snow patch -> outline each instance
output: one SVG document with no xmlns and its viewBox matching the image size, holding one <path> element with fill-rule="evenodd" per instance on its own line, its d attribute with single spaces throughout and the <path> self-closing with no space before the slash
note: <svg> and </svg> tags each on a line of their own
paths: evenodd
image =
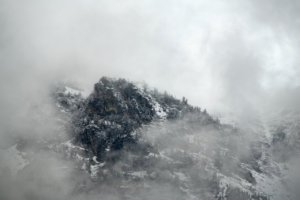
<svg viewBox="0 0 300 200">
<path fill-rule="evenodd" d="M 74 149 L 85 150 L 85 149 L 79 146 L 77 146 L 73 144 L 72 145 L 72 140 L 70 140 L 62 144 L 64 145 L 70 149 Z"/>
<path fill-rule="evenodd" d="M 66 94 L 75 95 L 80 95 L 81 93 L 82 92 L 76 89 L 74 89 L 70 87 L 66 86 L 65 89 L 64 93 Z"/>
<path fill-rule="evenodd" d="M 145 171 L 138 171 L 130 173 L 130 175 L 135 176 L 133 177 L 143 178 L 147 176 L 147 172 Z"/>
<path fill-rule="evenodd" d="M 167 113 L 166 112 L 165 113 L 163 109 L 159 103 L 155 101 L 153 101 L 153 107 L 155 111 L 157 116 L 161 119 L 165 119 L 167 117 Z"/>
</svg>

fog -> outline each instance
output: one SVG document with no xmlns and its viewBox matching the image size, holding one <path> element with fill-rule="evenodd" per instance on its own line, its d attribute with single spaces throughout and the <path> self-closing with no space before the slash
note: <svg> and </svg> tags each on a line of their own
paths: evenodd
<svg viewBox="0 0 300 200">
<path fill-rule="evenodd" d="M 125 78 L 135 82 L 143 82 L 162 91 L 167 91 L 179 98 L 185 96 L 191 104 L 208 110 L 212 115 L 237 120 L 242 126 L 250 119 L 260 117 L 275 110 L 288 109 L 299 110 L 300 42 L 300 22 L 299 17 L 300 2 L 296 0 L 244 0 L 215 1 L 203 0 L 161 0 L 108 0 L 49 0 L 0 0 L 0 141 L 0 148 L 7 148 L 19 136 L 25 137 L 48 136 L 62 129 L 57 129 L 56 112 L 48 95 L 50 87 L 57 82 L 62 81 L 72 82 L 89 94 L 100 77 L 105 76 Z M 54 155 L 57 164 L 63 162 Z"/>
<path fill-rule="evenodd" d="M 293 88 L 299 85 L 298 77 L 299 25 L 298 14 L 299 2 L 291 0 L 283 2 L 275 0 L 271 1 L 234 1 L 222 2 L 200 1 L 121 1 L 50 1 L 9 1 L 1 0 L 1 81 L 10 88 L 15 85 L 17 91 L 29 90 L 34 92 L 55 79 L 66 79 L 79 82 L 87 91 L 102 76 L 124 77 L 134 81 L 145 81 L 150 85 L 170 92 L 179 97 L 186 96 L 192 104 L 202 106 L 213 112 L 225 109 L 231 111 L 238 107 L 248 107 L 265 97 L 268 92 L 284 88 Z M 3 96 L 7 97 L 13 90 L 3 86 Z"/>
</svg>

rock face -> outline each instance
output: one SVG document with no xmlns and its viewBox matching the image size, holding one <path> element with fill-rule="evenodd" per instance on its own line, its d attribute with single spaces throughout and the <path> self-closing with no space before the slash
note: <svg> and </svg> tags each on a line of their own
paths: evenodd
<svg viewBox="0 0 300 200">
<path fill-rule="evenodd" d="M 75 142 L 87 149 L 91 155 L 96 156 L 100 160 L 105 160 L 108 156 L 112 159 L 117 159 L 118 152 L 124 149 L 134 152 L 145 153 L 149 153 L 151 148 L 147 145 L 139 141 L 139 134 L 137 130 L 143 126 L 148 124 L 153 121 L 166 118 L 169 119 L 174 119 L 178 118 L 187 112 L 197 111 L 201 113 L 199 109 L 188 105 L 186 102 L 178 100 L 167 94 L 164 95 L 147 93 L 133 84 L 123 79 L 116 80 L 103 77 L 99 82 L 95 84 L 93 93 L 87 99 L 74 101 L 72 106 L 63 102 L 70 102 L 70 100 L 61 101 L 60 105 L 67 108 L 74 107 L 79 109 L 72 109 L 73 115 L 72 121 L 73 123 L 73 133 L 75 136 Z"/>
<path fill-rule="evenodd" d="M 112 151 L 113 152 L 119 151 L 125 148 L 133 150 L 137 148 L 143 148 L 137 144 L 137 137 L 133 132 L 144 124 L 151 122 L 154 117 L 155 113 L 149 99 L 141 94 L 137 88 L 131 83 L 129 83 L 124 80 L 113 81 L 103 77 L 94 87 L 94 91 L 82 105 L 83 105 L 81 109 L 73 120 L 75 125 L 76 141 L 80 143 L 90 150 L 97 158 L 102 159 Z"/>
</svg>

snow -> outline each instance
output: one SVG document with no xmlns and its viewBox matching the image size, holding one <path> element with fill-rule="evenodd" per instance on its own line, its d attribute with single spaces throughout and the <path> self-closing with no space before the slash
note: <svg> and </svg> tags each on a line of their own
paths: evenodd
<svg viewBox="0 0 300 200">
<path fill-rule="evenodd" d="M 97 178 L 97 175 L 100 168 L 104 167 L 106 163 L 105 162 L 101 163 L 98 162 L 97 164 L 93 165 L 90 166 L 91 178 Z"/>
<path fill-rule="evenodd" d="M 66 142 L 62 144 L 71 149 L 74 149 L 85 150 L 85 149 L 79 146 L 77 146 L 73 144 L 72 145 L 72 140 L 69 140 Z"/>
<path fill-rule="evenodd" d="M 226 192 L 229 186 L 230 187 L 234 188 L 238 188 L 242 191 L 249 194 L 250 195 L 253 193 L 250 191 L 252 184 L 249 183 L 242 179 L 238 177 L 231 177 L 223 175 L 224 174 L 217 173 L 217 177 L 221 179 L 220 180 L 219 185 L 222 190 L 220 191 L 219 196 L 219 197 L 223 197 L 226 196 Z"/>
<path fill-rule="evenodd" d="M 137 89 L 138 89 L 140 94 L 148 99 L 151 103 L 154 109 L 156 114 L 158 117 L 158 118 L 162 119 L 166 119 L 167 115 L 167 114 L 163 109 L 159 103 L 151 96 L 147 94 L 144 92 L 143 91 L 143 85 L 139 84 L 137 84 Z"/>
<path fill-rule="evenodd" d="M 99 167 L 98 165 L 92 165 L 90 166 L 91 176 L 93 178 L 97 178 L 97 175 Z"/>
<path fill-rule="evenodd" d="M 94 157 L 92 158 L 95 163 L 98 164 L 100 162 L 97 161 L 97 157 L 96 156 L 92 156 Z"/>
<path fill-rule="evenodd" d="M 284 192 L 285 190 L 282 181 L 282 177 L 277 176 L 273 175 L 268 175 L 264 173 L 257 173 L 256 171 L 252 170 L 251 172 L 257 183 L 256 186 L 255 185 L 257 191 L 261 193 L 265 193 L 273 197 L 271 199 L 278 200 L 284 199 L 289 195 Z"/>
<path fill-rule="evenodd" d="M 162 119 L 165 119 L 167 115 L 167 113 L 163 111 L 163 110 L 159 103 L 155 101 L 153 105 L 154 107 L 154 109 L 158 117 Z"/>
<path fill-rule="evenodd" d="M 130 175 L 135 176 L 133 177 L 143 178 L 147 176 L 147 172 L 145 171 L 138 171 L 130 173 Z"/>
<path fill-rule="evenodd" d="M 80 91 L 67 86 L 65 88 L 65 92 L 64 93 L 66 94 L 75 95 L 79 95 L 82 93 Z"/>
</svg>

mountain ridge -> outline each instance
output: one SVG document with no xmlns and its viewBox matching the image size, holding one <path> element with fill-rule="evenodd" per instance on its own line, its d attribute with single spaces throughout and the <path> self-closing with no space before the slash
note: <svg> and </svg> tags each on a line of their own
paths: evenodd
<svg viewBox="0 0 300 200">
<path fill-rule="evenodd" d="M 7 165 L 19 165 L 11 167 L 14 178 L 29 181 L 25 173 L 38 171 L 43 176 L 43 169 L 48 169 L 41 162 L 46 162 L 53 167 L 51 173 L 71 176 L 66 180 L 62 181 L 69 187 L 64 194 L 56 194 L 62 199 L 82 199 L 81 197 L 87 195 L 92 199 L 101 196 L 105 199 L 151 199 L 226 200 L 264 200 L 268 199 L 281 200 L 296 200 L 289 194 L 286 186 L 288 167 L 285 162 L 298 151 L 287 151 L 283 155 L 281 149 L 292 149 L 297 144 L 296 140 L 290 142 L 291 138 L 296 138 L 297 132 L 297 118 L 290 117 L 295 125 L 291 126 L 286 122 L 282 123 L 273 120 L 278 126 L 270 127 L 265 122 L 252 127 L 253 130 L 247 130 L 224 124 L 210 116 L 205 110 L 189 105 L 187 99 L 177 99 L 165 92 L 161 93 L 145 86 L 139 86 L 124 79 L 115 79 L 103 77 L 94 86 L 93 92 L 88 96 L 82 96 L 81 91 L 68 84 L 60 84 L 54 87 L 51 94 L 57 113 L 55 117 L 58 126 L 53 128 L 53 136 L 44 138 L 23 138 L 10 148 L 4 151 L 0 150 L 0 155 L 5 157 Z M 270 138 L 264 138 L 265 131 L 269 132 Z M 60 197 L 67 194 L 66 198 Z M 280 124 L 284 125 L 283 129 Z"/>
</svg>

